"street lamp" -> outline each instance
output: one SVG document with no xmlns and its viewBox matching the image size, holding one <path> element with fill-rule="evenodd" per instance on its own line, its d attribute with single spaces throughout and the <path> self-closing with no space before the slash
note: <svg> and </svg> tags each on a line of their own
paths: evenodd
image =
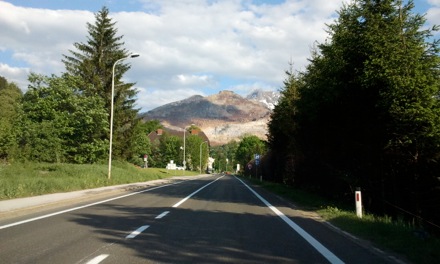
<svg viewBox="0 0 440 264">
<path fill-rule="evenodd" d="M 112 80 L 111 99 L 110 119 L 110 135 L 109 142 L 110 140 L 109 147 L 109 152 L 108 171 L 108 179 L 112 178 L 111 177 L 111 172 L 112 152 L 112 147 L 113 127 L 113 122 L 114 102 L 114 82 L 115 68 L 117 63 L 123 60 L 130 58 L 134 58 L 140 56 L 140 55 L 135 53 L 115 61 L 112 68 Z"/>
<path fill-rule="evenodd" d="M 200 146 L 200 174 L 202 174 L 202 145 L 205 143 L 207 143 L 207 141 L 205 141 L 201 143 Z"/>
<path fill-rule="evenodd" d="M 184 172 L 186 169 L 186 129 L 192 126 L 194 126 L 194 124 L 192 124 L 190 125 L 185 127 L 184 130 L 184 139 L 183 154 L 183 162 Z"/>
</svg>

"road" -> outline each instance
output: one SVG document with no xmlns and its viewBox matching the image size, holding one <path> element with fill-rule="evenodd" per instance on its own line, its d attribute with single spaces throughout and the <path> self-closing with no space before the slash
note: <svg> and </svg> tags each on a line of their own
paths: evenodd
<svg viewBox="0 0 440 264">
<path fill-rule="evenodd" d="M 306 215 L 281 199 L 260 189 L 250 186 L 242 180 L 233 176 L 213 175 L 206 177 L 153 187 L 91 204 L 83 204 L 79 206 L 25 218 L 0 221 L 0 263 L 203 263 L 390 263 L 389 259 L 371 250 L 318 220 Z"/>
</svg>

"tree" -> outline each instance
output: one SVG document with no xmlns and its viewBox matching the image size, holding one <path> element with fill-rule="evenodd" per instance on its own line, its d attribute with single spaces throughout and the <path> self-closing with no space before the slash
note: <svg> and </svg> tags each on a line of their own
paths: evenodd
<svg viewBox="0 0 440 264">
<path fill-rule="evenodd" d="M 386 0 L 380 1 L 360 0 L 343 6 L 336 22 L 328 27 L 329 38 L 325 43 L 319 44 L 312 54 L 309 65 L 301 77 L 302 83 L 299 87 L 299 99 L 290 112 L 296 111 L 296 131 L 288 146 L 298 146 L 303 158 L 299 180 L 329 195 L 351 197 L 354 187 L 361 186 L 366 194 L 371 198 L 366 207 L 373 210 L 385 209 L 384 202 L 410 210 L 415 214 L 432 217 L 421 201 L 440 197 L 435 174 L 439 171 L 440 116 L 439 107 L 440 78 L 439 43 L 436 39 L 428 42 L 436 28 L 423 29 L 425 17 L 411 12 L 414 7 L 412 0 L 403 5 L 401 1 Z M 275 124 L 282 120 L 285 110 L 280 113 L 274 112 L 271 123 Z M 284 140 L 281 133 L 273 133 L 272 144 Z"/>
<path fill-rule="evenodd" d="M 254 159 L 254 154 L 264 155 L 266 152 L 267 148 L 265 142 L 254 135 L 248 135 L 243 137 L 238 146 L 235 155 L 235 159 L 239 165 L 243 168 L 250 161 Z"/>
<path fill-rule="evenodd" d="M 191 170 L 200 170 L 200 164 L 202 164 L 202 168 L 203 167 L 207 160 L 209 155 L 208 151 L 208 147 L 207 143 L 201 144 L 204 142 L 202 138 L 200 136 L 196 135 L 190 135 L 186 136 L 186 155 L 187 167 Z M 200 160 L 200 150 L 202 150 L 201 155 L 202 153 L 202 160 Z"/>
<path fill-rule="evenodd" d="M 17 117 L 20 113 L 21 101 L 23 95 L 20 89 L 13 83 L 9 83 L 5 78 L 0 76 L 0 142 L 0 159 L 7 159 L 11 158 L 11 154 L 16 148 L 16 132 L 14 128 L 16 121 Z"/>
<path fill-rule="evenodd" d="M 156 167 L 157 165 L 160 167 L 164 167 L 172 160 L 177 164 L 179 164 L 182 159 L 183 153 L 181 149 L 182 144 L 182 139 L 177 136 L 170 135 L 167 133 L 165 133 L 161 136 L 160 141 L 159 150 L 160 151 L 156 152 L 160 154 L 160 159 L 159 157 Z"/>
<path fill-rule="evenodd" d="M 141 124 L 143 132 L 148 135 L 150 133 L 157 130 L 158 129 L 163 129 L 163 125 L 161 124 L 159 120 L 151 120 L 144 122 Z"/>
<path fill-rule="evenodd" d="M 106 112 L 103 107 L 103 101 L 98 97 L 85 96 L 75 85 L 79 82 L 74 77 L 66 75 L 62 77 L 53 76 L 49 77 L 35 74 L 29 75 L 30 86 L 23 98 L 23 112 L 20 118 L 19 131 L 19 141 L 23 158 L 35 161 L 50 162 L 94 163 L 104 158 L 108 150 L 107 145 L 108 141 L 101 139 L 103 131 L 106 132 L 108 125 Z"/>
<path fill-rule="evenodd" d="M 296 105 L 299 100 L 299 90 L 302 84 L 300 75 L 293 72 L 293 65 L 291 62 L 289 71 L 286 71 L 287 78 L 284 82 L 284 86 L 280 93 L 281 95 L 278 103 L 271 114 L 271 117 L 268 124 L 268 142 L 271 152 L 276 153 L 271 161 L 270 170 L 271 177 L 268 175 L 267 177 L 277 182 L 282 182 L 292 184 L 295 176 L 294 165 L 299 155 L 297 137 L 297 107 Z"/>
<path fill-rule="evenodd" d="M 131 157 L 129 160 L 131 163 L 139 165 L 143 165 L 144 163 L 143 159 L 144 155 L 151 155 L 151 143 L 147 135 L 146 130 L 145 123 L 139 122 L 138 122 L 134 130 L 134 135 L 135 135 L 133 139 L 130 143 L 131 143 L 130 150 L 132 152 Z"/>
<path fill-rule="evenodd" d="M 369 30 L 366 36 L 372 50 L 365 67 L 365 80 L 373 85 L 382 86 L 380 90 L 377 105 L 382 114 L 379 118 L 385 122 L 384 150 L 384 163 L 387 167 L 383 178 L 385 188 L 399 186 L 383 196 L 384 200 L 409 208 L 414 214 L 432 217 L 432 205 L 429 201 L 440 197 L 439 184 L 436 180 L 438 170 L 440 139 L 440 104 L 438 96 L 440 91 L 440 65 L 438 40 L 427 42 L 433 31 L 439 30 L 437 26 L 431 29 L 423 29 L 425 21 L 423 16 L 410 13 L 414 6 L 412 1 L 402 7 L 400 1 L 394 1 L 389 3 L 374 4 L 366 2 L 361 7 L 366 11 L 364 24 Z"/>
<path fill-rule="evenodd" d="M 99 12 L 95 14 L 95 24 L 86 23 L 89 35 L 86 43 L 74 43 L 76 51 L 70 50 L 70 56 L 64 55 L 64 63 L 67 71 L 70 75 L 77 76 L 82 83 L 78 86 L 86 96 L 97 96 L 103 99 L 105 103 L 104 107 L 110 112 L 112 80 L 112 69 L 115 62 L 119 59 L 129 56 L 129 52 L 123 48 L 122 36 L 117 36 L 117 31 L 115 24 L 109 16 L 109 10 L 104 6 Z M 131 158 L 132 152 L 129 148 L 132 146 L 132 140 L 139 137 L 134 132 L 138 121 L 137 116 L 138 110 L 134 108 L 137 91 L 133 87 L 134 83 L 124 83 L 121 81 L 123 74 L 129 70 L 130 66 L 121 62 L 115 68 L 115 73 L 114 77 L 115 83 L 114 111 L 113 154 L 117 157 L 127 159 Z"/>
</svg>

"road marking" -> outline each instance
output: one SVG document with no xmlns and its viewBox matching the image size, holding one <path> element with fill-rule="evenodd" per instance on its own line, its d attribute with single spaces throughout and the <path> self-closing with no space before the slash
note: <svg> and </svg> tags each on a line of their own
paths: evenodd
<svg viewBox="0 0 440 264">
<path fill-rule="evenodd" d="M 335 255 L 313 237 L 300 227 L 285 215 L 275 207 L 273 206 L 266 200 L 250 187 L 246 184 L 239 178 L 235 177 L 238 180 L 244 185 L 258 198 L 278 216 L 285 222 L 302 237 L 313 247 L 331 263 L 334 264 L 343 264 L 344 262 Z"/>
<path fill-rule="evenodd" d="M 194 195 L 206 187 L 220 179 L 224 177 L 225 176 L 222 176 L 209 183 L 203 186 L 186 197 L 171 207 L 176 208 L 179 206 Z"/>
<path fill-rule="evenodd" d="M 138 228 L 138 229 L 134 231 L 130 234 L 126 236 L 126 239 L 130 239 L 135 237 L 141 233 L 149 227 L 149 225 L 144 225 L 146 226 L 142 226 Z"/>
<path fill-rule="evenodd" d="M 0 230 L 30 222 L 42 219 L 47 218 L 65 213 L 85 208 L 100 204 L 119 199 L 146 192 L 157 189 L 177 184 L 182 183 L 182 181 L 180 182 L 163 185 L 149 189 L 131 193 L 124 195 L 112 198 L 97 202 L 81 206 L 68 209 L 45 215 L 33 218 L 32 218 L 17 222 L 1 226 L 0 225 Z"/>
<path fill-rule="evenodd" d="M 87 262 L 87 264 L 98 264 L 109 256 L 108 254 L 104 254 L 100 255 L 94 258 Z"/>
<path fill-rule="evenodd" d="M 169 212 L 170 211 L 166 211 L 164 212 L 159 215 L 154 218 L 156 219 L 160 219 L 167 215 Z"/>
</svg>

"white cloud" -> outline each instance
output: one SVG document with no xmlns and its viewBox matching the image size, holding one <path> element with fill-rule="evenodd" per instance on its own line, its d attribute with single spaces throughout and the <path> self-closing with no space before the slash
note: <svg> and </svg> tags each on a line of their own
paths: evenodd
<svg viewBox="0 0 440 264">
<path fill-rule="evenodd" d="M 86 27 L 86 21 L 93 21 L 93 13 L 84 11 L 55 10 L 28 8 L 18 7 L 6 2 L 0 1 L 0 28 L 2 28 L 2 32 L 0 39 L 3 50 L 11 50 L 13 53 L 12 58 L 26 64 L 33 72 L 40 72 L 48 74 L 54 73 L 58 73 L 63 70 L 63 66 L 61 62 L 62 54 L 68 54 L 68 50 L 73 48 L 73 43 L 84 40 L 87 32 Z"/>
<path fill-rule="evenodd" d="M 316 41 L 322 42 L 327 37 L 325 24 L 331 24 L 335 18 L 335 11 L 339 9 L 343 1 L 299 0 L 287 0 L 279 4 L 268 4 L 256 5 L 250 0 L 226 0 L 218 1 L 196 0 L 141 0 L 144 9 L 134 12 L 116 12 L 110 9 L 110 14 L 118 30 L 118 35 L 123 35 L 124 47 L 128 50 L 139 53 L 141 57 L 127 61 L 133 66 L 124 78 L 135 83 L 140 91 L 137 104 L 145 111 L 169 102 L 182 99 L 195 94 L 203 94 L 206 88 L 215 93 L 220 89 L 232 89 L 243 94 L 256 88 L 279 89 L 285 77 L 284 72 L 289 67 L 288 62 L 292 60 L 296 69 L 303 69 L 310 54 L 310 47 Z M 20 7 L 4 1 L 0 1 L 0 52 L 1 74 L 6 77 L 26 86 L 26 73 L 30 71 L 46 74 L 58 74 L 65 69 L 61 61 L 63 54 L 68 55 L 68 50 L 73 48 L 73 43 L 86 41 L 87 33 L 86 23 L 94 23 L 94 12 L 74 10 L 55 10 Z M 440 24 L 438 9 L 431 8 L 428 13 L 429 22 Z M 20 71 L 19 75 L 12 76 L 13 70 Z M 439 1 L 430 0 L 433 6 Z M 223 79 L 234 80 L 233 84 Z"/>
<path fill-rule="evenodd" d="M 440 0 L 428 0 L 428 3 L 432 4 L 430 5 L 440 6 Z"/>
<path fill-rule="evenodd" d="M 205 75 L 185 74 L 179 74 L 175 76 L 174 76 L 173 80 L 176 84 L 184 86 L 199 87 L 210 87 L 214 85 L 215 85 L 215 80 L 209 75 Z"/>
<path fill-rule="evenodd" d="M 432 6 L 427 12 L 426 17 L 428 21 L 429 25 L 440 25 L 440 0 L 429 0 L 429 2 Z M 439 33 L 437 33 L 437 36 L 439 36 Z"/>
<path fill-rule="evenodd" d="M 27 77 L 31 71 L 27 68 L 12 67 L 6 64 L 2 63 L 0 63 L 0 76 L 6 77 L 5 78 L 9 81 L 7 82 L 12 82 L 16 84 L 24 91 L 27 89 Z"/>
<path fill-rule="evenodd" d="M 118 34 L 123 35 L 126 49 L 140 53 L 140 57 L 129 61 L 133 66 L 127 74 L 127 79 L 134 81 L 143 89 L 152 90 L 149 97 L 156 95 L 164 99 L 142 101 L 146 93 L 140 93 L 137 104 L 149 110 L 160 102 L 190 94 L 202 93 L 202 88 L 230 89 L 232 87 L 220 87 L 222 75 L 237 80 L 243 79 L 242 88 L 252 83 L 267 87 L 278 87 L 284 77 L 284 72 L 291 57 L 298 67 L 305 65 L 311 43 L 317 39 L 323 40 L 325 36 L 324 23 L 329 22 L 334 11 L 339 5 L 338 1 L 328 1 L 324 4 L 311 1 L 288 1 L 280 5 L 253 5 L 248 1 L 227 0 L 215 2 L 207 1 L 177 1 L 143 1 L 147 7 L 155 6 L 151 12 L 111 12 L 111 16 L 117 24 Z M 67 54 L 75 42 L 83 42 L 87 35 L 86 22 L 94 23 L 93 12 L 83 11 L 55 10 L 26 8 L 15 6 L 6 2 L 0 2 L 0 26 L 7 33 L 0 35 L 0 42 L 6 50 L 12 50 L 14 59 L 25 63 L 32 71 L 57 74 L 63 71 L 62 54 Z M 234 89 L 242 89 L 239 83 Z"/>
<path fill-rule="evenodd" d="M 246 96 L 252 92 L 258 89 L 267 90 L 271 90 L 275 91 L 282 87 L 280 86 L 275 87 L 266 83 L 256 82 L 252 83 L 250 83 L 244 84 L 234 85 L 228 88 L 231 90 L 235 91 L 239 94 L 243 96 Z"/>
</svg>

